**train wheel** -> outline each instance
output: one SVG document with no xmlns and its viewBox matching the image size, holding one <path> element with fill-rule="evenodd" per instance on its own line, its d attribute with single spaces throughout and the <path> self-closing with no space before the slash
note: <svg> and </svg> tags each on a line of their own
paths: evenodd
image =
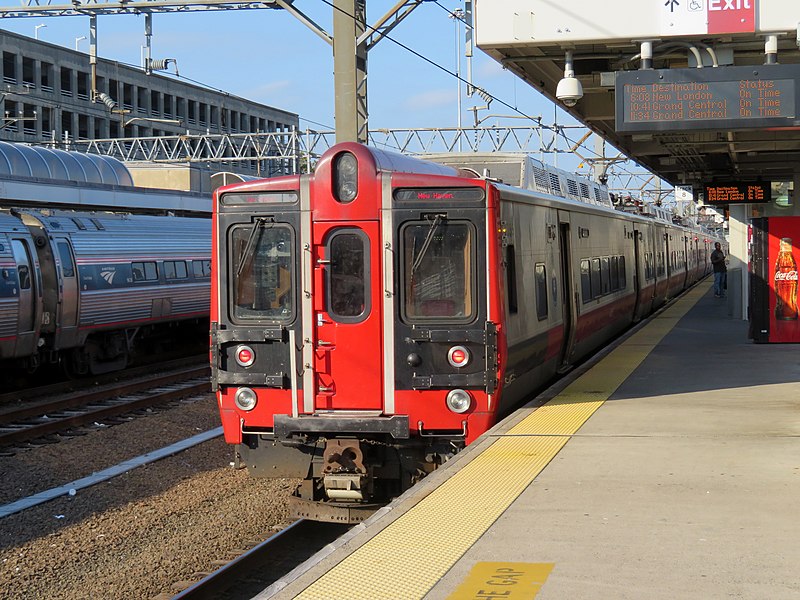
<svg viewBox="0 0 800 600">
<path fill-rule="evenodd" d="M 83 348 L 75 349 L 68 353 L 61 362 L 62 370 L 68 378 L 77 378 L 108 373 L 125 369 L 128 365 L 129 355 L 126 350 L 119 352 L 111 358 L 106 358 L 102 350 L 96 343 L 89 341 Z"/>
</svg>

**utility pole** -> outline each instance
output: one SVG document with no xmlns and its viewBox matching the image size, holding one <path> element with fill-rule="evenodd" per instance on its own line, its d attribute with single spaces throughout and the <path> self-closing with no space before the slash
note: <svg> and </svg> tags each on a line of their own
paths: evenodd
<svg viewBox="0 0 800 600">
<path fill-rule="evenodd" d="M 335 126 L 337 143 L 348 141 L 366 143 L 368 136 L 367 85 L 367 40 L 364 35 L 366 31 L 366 0 L 334 0 L 333 37 L 335 103 Z"/>
</svg>

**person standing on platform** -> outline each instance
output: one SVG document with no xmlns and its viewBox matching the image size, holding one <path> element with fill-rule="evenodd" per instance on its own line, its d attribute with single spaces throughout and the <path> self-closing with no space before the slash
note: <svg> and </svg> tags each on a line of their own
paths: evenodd
<svg viewBox="0 0 800 600">
<path fill-rule="evenodd" d="M 727 280 L 727 271 L 725 262 L 726 257 L 721 248 L 721 243 L 717 242 L 715 244 L 715 249 L 711 254 L 710 258 L 714 271 L 714 294 L 716 298 L 725 297 L 725 292 Z"/>
</svg>

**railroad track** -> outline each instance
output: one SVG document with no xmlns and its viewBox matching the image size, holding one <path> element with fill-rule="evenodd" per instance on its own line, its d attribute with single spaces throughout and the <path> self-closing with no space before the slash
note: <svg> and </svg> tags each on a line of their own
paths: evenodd
<svg viewBox="0 0 800 600">
<path fill-rule="evenodd" d="M 82 390 L 62 395 L 47 401 L 20 407 L 0 413 L 0 448 L 6 448 L 59 432 L 101 421 L 124 414 L 165 403 L 184 397 L 210 391 L 208 366 L 194 366 L 135 381 L 128 381 L 91 390 Z"/>
<path fill-rule="evenodd" d="M 198 582 L 191 584 L 185 582 L 175 585 L 179 588 L 191 585 L 173 597 L 169 594 L 159 595 L 156 600 L 162 600 L 170 598 L 174 600 L 237 600 L 250 599 L 275 582 L 346 532 L 351 525 L 303 520 L 299 520 L 227 563 Z"/>
<path fill-rule="evenodd" d="M 128 368 L 124 370 L 97 376 L 60 381 L 34 387 L 29 387 L 0 394 L 0 412 L 4 412 L 7 407 L 20 404 L 24 402 L 28 404 L 35 402 L 42 398 L 84 390 L 97 390 L 98 386 L 115 385 L 125 381 L 150 377 L 157 373 L 166 374 L 187 368 L 204 366 L 208 364 L 208 354 L 202 354 L 193 356 L 178 358 L 153 364 Z"/>
</svg>

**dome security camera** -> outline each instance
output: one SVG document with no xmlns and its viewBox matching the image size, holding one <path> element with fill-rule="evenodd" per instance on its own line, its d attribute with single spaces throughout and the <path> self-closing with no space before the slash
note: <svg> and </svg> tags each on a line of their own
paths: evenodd
<svg viewBox="0 0 800 600">
<path fill-rule="evenodd" d="M 574 107 L 583 96 L 583 90 L 580 81 L 574 77 L 565 77 L 560 80 L 557 86 L 556 93 L 556 98 L 562 102 L 566 107 Z"/>
</svg>

